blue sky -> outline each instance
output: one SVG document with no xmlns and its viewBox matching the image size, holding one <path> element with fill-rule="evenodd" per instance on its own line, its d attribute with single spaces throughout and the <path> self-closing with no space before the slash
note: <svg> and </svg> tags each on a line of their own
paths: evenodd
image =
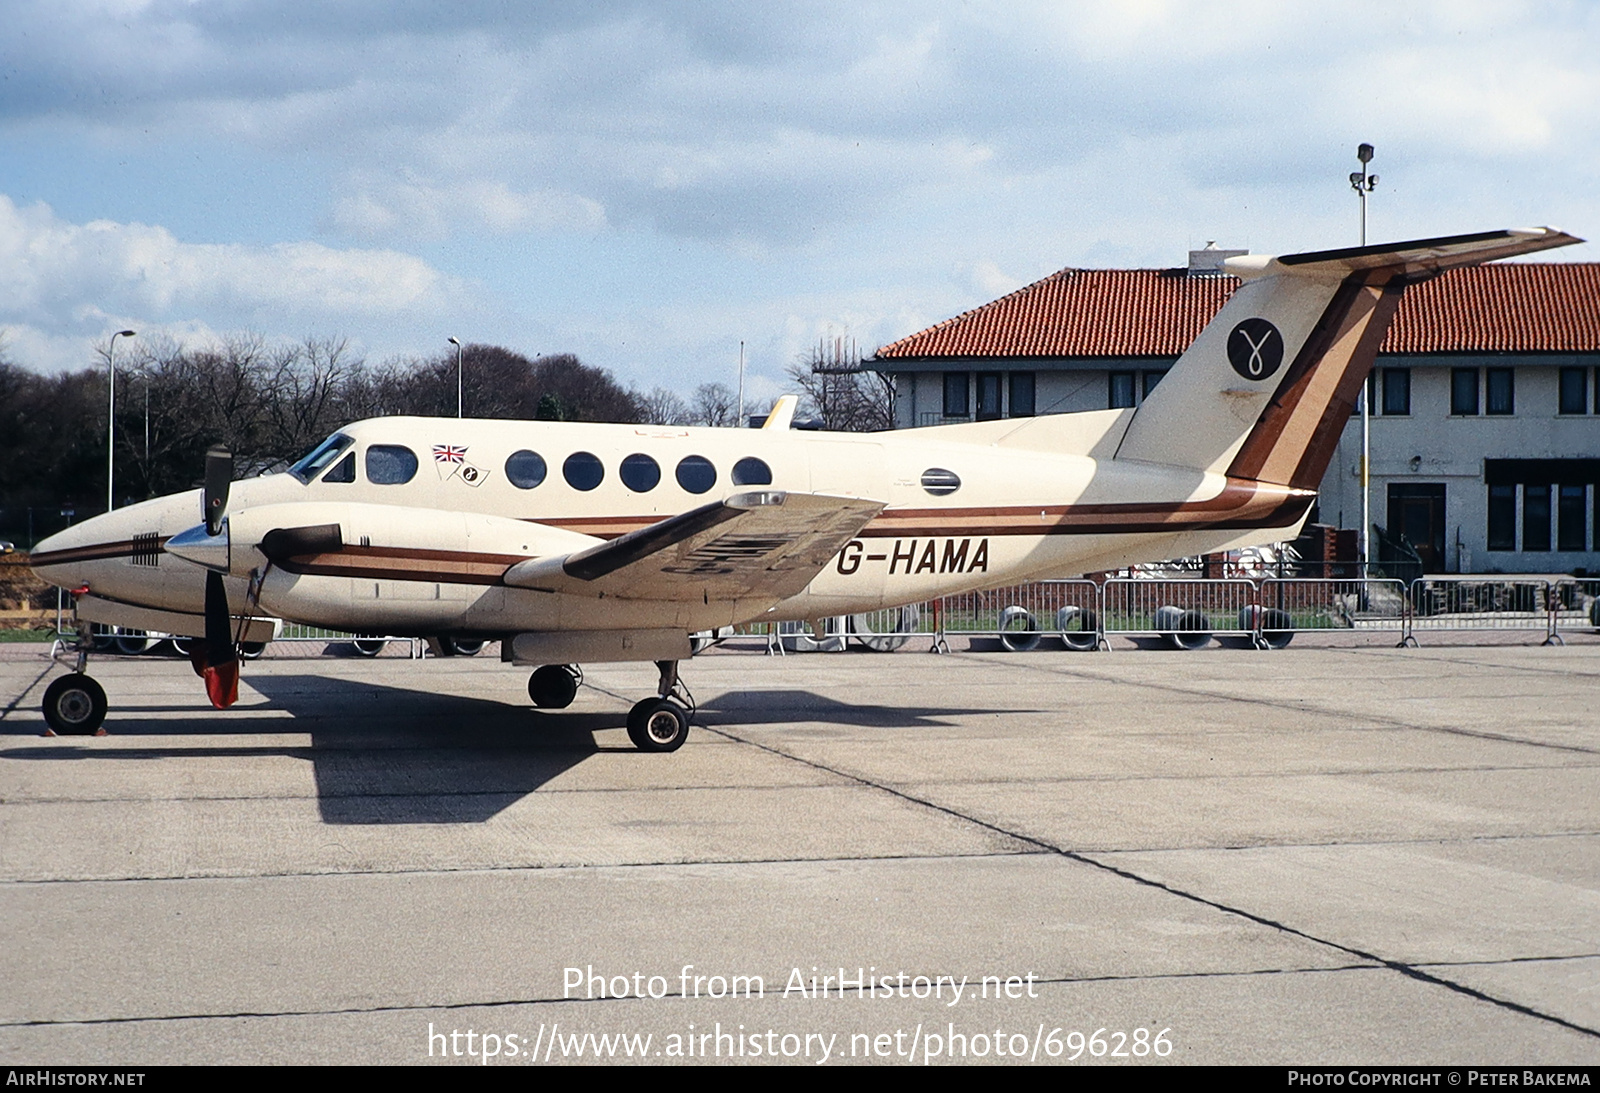
<svg viewBox="0 0 1600 1093">
<path fill-rule="evenodd" d="M 1270 253 L 1354 243 L 1358 204 L 1346 180 L 1358 141 L 1376 144 L 1373 241 L 1528 224 L 1556 224 L 1585 237 L 1600 231 L 1600 5 L 1489 3 L 970 3 L 866 4 L 298 2 L 294 0 L 12 0 L 0 52 L 0 334 L 9 359 L 45 371 L 93 364 L 95 343 L 124 326 L 197 344 L 247 331 L 273 340 L 342 335 L 370 359 L 444 353 L 449 335 L 539 353 L 570 351 L 642 388 L 733 381 L 742 338 L 756 398 L 780 393 L 784 369 L 822 336 L 851 336 L 867 351 L 1062 267 L 1171 266 L 1208 241 Z M 1553 257 L 1594 261 L 1588 244 Z"/>
</svg>

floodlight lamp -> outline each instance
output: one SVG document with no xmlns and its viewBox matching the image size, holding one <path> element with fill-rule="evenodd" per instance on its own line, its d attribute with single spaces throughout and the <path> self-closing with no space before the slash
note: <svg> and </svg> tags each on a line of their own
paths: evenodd
<svg viewBox="0 0 1600 1093">
<path fill-rule="evenodd" d="M 1368 143 L 1361 143 L 1358 147 L 1357 155 L 1360 162 L 1363 164 L 1369 163 L 1373 158 L 1374 154 L 1374 146 Z"/>
</svg>

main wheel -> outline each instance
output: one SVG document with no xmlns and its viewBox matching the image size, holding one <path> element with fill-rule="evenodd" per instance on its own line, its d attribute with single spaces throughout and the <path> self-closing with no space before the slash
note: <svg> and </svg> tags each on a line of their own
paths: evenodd
<svg viewBox="0 0 1600 1093">
<path fill-rule="evenodd" d="M 641 751 L 670 752 L 680 748 L 688 736 L 689 720 L 687 712 L 676 703 L 668 699 L 653 697 L 644 700 L 634 706 L 628 715 L 628 735 L 633 742 Z"/>
<path fill-rule="evenodd" d="M 441 644 L 447 647 L 450 654 L 469 657 L 477 655 L 483 648 L 486 643 L 481 640 L 447 637 L 441 639 Z"/>
<path fill-rule="evenodd" d="M 104 720 L 108 704 L 104 690 L 94 679 L 80 673 L 74 673 L 58 678 L 50 684 L 44 695 L 43 710 L 46 721 L 55 732 L 62 735 L 93 735 Z"/>
<path fill-rule="evenodd" d="M 366 657 L 377 657 L 386 646 L 387 642 L 381 639 L 366 638 L 353 641 L 353 645 L 357 653 Z"/>
<path fill-rule="evenodd" d="M 536 707 L 548 709 L 562 709 L 570 706 L 576 695 L 579 680 L 576 675 L 567 665 L 546 665 L 537 669 L 531 674 L 528 684 L 529 695 Z"/>
</svg>

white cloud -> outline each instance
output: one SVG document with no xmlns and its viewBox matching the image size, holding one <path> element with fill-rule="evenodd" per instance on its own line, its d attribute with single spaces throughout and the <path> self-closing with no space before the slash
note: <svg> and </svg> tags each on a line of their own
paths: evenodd
<svg viewBox="0 0 1600 1093">
<path fill-rule="evenodd" d="M 599 202 L 578 195 L 554 190 L 519 192 L 500 181 L 470 180 L 445 185 L 408 179 L 380 179 L 360 172 L 348 183 L 353 191 L 335 201 L 329 224 L 340 233 L 369 238 L 443 239 L 457 229 L 485 229 L 496 234 L 561 231 L 594 232 L 606 227 L 606 214 Z"/>
</svg>

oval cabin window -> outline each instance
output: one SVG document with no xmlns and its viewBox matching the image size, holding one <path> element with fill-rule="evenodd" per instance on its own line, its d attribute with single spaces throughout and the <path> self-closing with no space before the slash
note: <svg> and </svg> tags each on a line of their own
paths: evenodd
<svg viewBox="0 0 1600 1093">
<path fill-rule="evenodd" d="M 563 467 L 563 475 L 567 483 L 573 488 L 580 491 L 590 491 L 598 487 L 604 479 L 604 468 L 598 457 L 589 452 L 579 452 L 571 455 L 565 460 Z"/>
<path fill-rule="evenodd" d="M 661 480 L 661 471 L 659 465 L 651 456 L 640 453 L 627 456 L 622 462 L 619 473 L 625 485 L 632 491 L 641 493 L 651 491 Z"/>
<path fill-rule="evenodd" d="M 540 455 L 528 450 L 519 450 L 508 457 L 505 466 L 507 479 L 515 486 L 521 489 L 531 489 L 540 485 L 545 479 L 547 472 L 546 463 Z"/>
<path fill-rule="evenodd" d="M 944 496 L 955 493 L 960 487 L 961 481 L 955 473 L 941 468 L 931 468 L 923 472 L 920 481 L 925 491 L 934 496 Z"/>
<path fill-rule="evenodd" d="M 746 457 L 738 461 L 734 466 L 732 472 L 732 482 L 736 485 L 768 485 L 772 483 L 772 473 L 768 465 L 761 459 L 754 457 Z"/>
<path fill-rule="evenodd" d="M 712 489 L 716 482 L 717 474 L 714 466 L 708 459 L 692 454 L 680 461 L 676 469 L 676 481 L 686 491 L 693 494 L 702 494 Z"/>
<path fill-rule="evenodd" d="M 398 445 L 371 445 L 365 453 L 365 470 L 368 481 L 374 484 L 390 485 L 407 483 L 413 479 L 418 469 L 418 457 L 411 449 Z"/>
</svg>

